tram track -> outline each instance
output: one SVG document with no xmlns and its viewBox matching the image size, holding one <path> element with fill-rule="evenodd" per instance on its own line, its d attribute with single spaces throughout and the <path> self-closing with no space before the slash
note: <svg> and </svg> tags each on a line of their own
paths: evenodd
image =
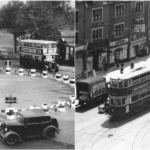
<svg viewBox="0 0 150 150">
<path fill-rule="evenodd" d="M 77 142 L 76 147 L 76 149 L 108 149 L 119 144 L 120 142 L 124 142 L 124 145 L 128 134 L 130 135 L 134 129 L 136 134 L 137 130 L 137 129 L 142 128 L 150 123 L 150 120 L 148 116 L 150 114 L 147 114 L 142 117 L 140 117 L 135 120 L 132 120 L 135 122 L 130 122 L 129 124 L 121 125 L 121 127 L 117 128 L 112 127 L 108 128 L 108 127 L 104 129 L 105 128 L 98 129 L 97 127 L 93 129 L 92 128 L 94 127 L 91 125 L 89 126 L 85 129 L 84 130 L 85 133 L 87 128 L 87 130 L 88 130 L 92 129 L 93 130 L 88 132 L 87 132 L 81 140 Z M 83 132 L 83 131 L 79 130 L 78 133 Z M 110 137 L 108 136 L 112 134 L 112 137 Z M 98 123 L 101 124 L 101 121 Z M 131 145 L 130 148 L 131 150 Z"/>
</svg>

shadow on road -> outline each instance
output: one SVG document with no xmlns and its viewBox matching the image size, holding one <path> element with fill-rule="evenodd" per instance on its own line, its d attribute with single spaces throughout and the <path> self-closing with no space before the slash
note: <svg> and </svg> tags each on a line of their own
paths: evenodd
<svg viewBox="0 0 150 150">
<path fill-rule="evenodd" d="M 97 102 L 99 103 L 95 104 L 95 106 L 91 107 L 86 105 L 80 106 L 76 108 L 76 112 L 80 113 L 84 113 L 88 111 L 90 111 L 90 110 L 95 108 L 99 106 L 99 105 L 103 103 L 101 102 Z M 98 108 L 97 108 L 97 112 L 98 112 Z"/>
<path fill-rule="evenodd" d="M 110 129 L 115 128 L 117 128 L 125 124 L 133 121 L 139 118 L 140 117 L 141 117 L 149 113 L 150 111 L 150 110 L 146 109 L 142 111 L 129 117 L 130 118 L 123 118 L 122 120 L 118 120 L 112 121 L 109 119 L 109 115 L 108 118 L 103 124 L 100 125 L 104 128 L 110 128 L 108 129 L 112 128 Z"/>
</svg>

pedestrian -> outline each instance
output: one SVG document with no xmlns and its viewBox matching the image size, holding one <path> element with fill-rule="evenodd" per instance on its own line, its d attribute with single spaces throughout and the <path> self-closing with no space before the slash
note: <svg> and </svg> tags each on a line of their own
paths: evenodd
<svg viewBox="0 0 150 150">
<path fill-rule="evenodd" d="M 120 73 L 123 74 L 124 69 L 125 68 L 121 67 Z"/>
<path fill-rule="evenodd" d="M 107 64 L 104 65 L 104 70 L 107 71 Z"/>
<path fill-rule="evenodd" d="M 56 73 L 55 70 L 56 72 L 56 65 L 55 60 L 53 60 L 51 66 L 52 71 L 53 75 L 53 78 Z"/>
<path fill-rule="evenodd" d="M 145 48 L 147 56 L 149 54 L 149 50 L 147 46 Z"/>
<path fill-rule="evenodd" d="M 93 68 L 92 73 L 93 71 L 93 76 L 96 76 L 96 72 Z"/>
<path fill-rule="evenodd" d="M 116 63 L 117 70 L 119 67 L 119 63 Z"/>
<path fill-rule="evenodd" d="M 124 66 L 124 64 L 122 62 L 121 65 L 122 69 Z"/>
<path fill-rule="evenodd" d="M 135 68 L 134 67 L 134 65 L 133 60 L 130 65 L 131 69 Z"/>
</svg>

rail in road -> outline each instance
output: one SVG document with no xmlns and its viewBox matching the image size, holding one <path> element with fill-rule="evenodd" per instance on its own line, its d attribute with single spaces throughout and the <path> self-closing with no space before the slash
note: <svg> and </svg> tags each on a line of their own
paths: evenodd
<svg viewBox="0 0 150 150">
<path fill-rule="evenodd" d="M 134 116 L 125 120 L 118 122 L 111 123 L 107 120 L 107 116 L 103 116 L 99 115 L 99 117 L 102 117 L 102 119 L 98 118 L 96 123 L 96 121 L 92 124 L 87 125 L 86 127 L 76 131 L 76 149 L 92 149 L 90 150 L 99 149 L 104 149 L 102 150 L 109 149 L 118 149 L 135 150 L 139 148 L 143 149 L 142 144 L 143 137 L 145 137 L 147 132 L 150 128 L 149 126 L 150 124 L 150 114 L 148 110 L 146 110 L 147 114 L 143 112 L 143 116 L 138 115 L 138 117 Z M 84 119 L 81 121 L 84 122 Z M 90 122 L 90 118 L 89 116 L 89 120 Z"/>
</svg>

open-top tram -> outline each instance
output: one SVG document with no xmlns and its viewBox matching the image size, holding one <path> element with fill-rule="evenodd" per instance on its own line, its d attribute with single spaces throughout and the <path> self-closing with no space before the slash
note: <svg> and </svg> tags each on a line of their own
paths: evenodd
<svg viewBox="0 0 150 150">
<path fill-rule="evenodd" d="M 109 82 L 110 82 L 109 97 L 109 114 L 111 117 L 112 118 L 122 118 L 137 112 L 144 109 L 145 108 L 150 107 L 150 66 L 146 65 L 142 66 L 138 65 L 136 66 L 139 66 L 133 69 L 130 69 L 130 67 L 125 68 L 123 74 L 120 73 L 120 70 L 117 70 L 108 74 L 106 77 L 106 81 Z"/>
</svg>

